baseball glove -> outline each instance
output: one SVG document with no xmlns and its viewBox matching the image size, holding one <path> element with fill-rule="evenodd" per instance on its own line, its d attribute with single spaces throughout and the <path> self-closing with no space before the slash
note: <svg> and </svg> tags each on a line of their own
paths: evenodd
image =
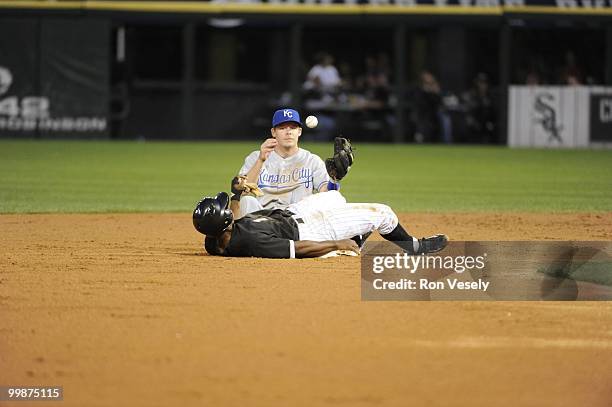
<svg viewBox="0 0 612 407">
<path fill-rule="evenodd" d="M 326 168 L 329 175 L 334 181 L 338 181 L 345 177 L 354 161 L 352 145 L 348 139 L 341 137 L 336 137 L 334 141 L 334 154 L 332 158 L 327 158 L 325 161 Z"/>
<path fill-rule="evenodd" d="M 264 195 L 263 193 L 255 183 L 251 183 L 246 181 L 246 177 L 242 176 L 236 176 L 232 181 L 231 186 L 231 190 L 233 194 L 239 199 L 242 194 L 249 195 L 256 197 L 259 197 Z"/>
</svg>

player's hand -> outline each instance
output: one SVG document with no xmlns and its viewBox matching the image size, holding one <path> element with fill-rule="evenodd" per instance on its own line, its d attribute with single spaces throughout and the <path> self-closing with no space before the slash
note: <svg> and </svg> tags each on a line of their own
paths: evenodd
<svg viewBox="0 0 612 407">
<path fill-rule="evenodd" d="M 337 246 L 336 250 L 347 250 L 352 251 L 358 254 L 360 253 L 360 249 L 356 242 L 354 240 L 350 239 L 343 239 L 345 240 L 340 240 L 336 242 Z"/>
<path fill-rule="evenodd" d="M 245 183 L 247 178 L 244 176 L 236 176 L 232 181 L 231 189 L 232 193 L 237 194 L 245 190 Z"/>
<path fill-rule="evenodd" d="M 232 181 L 231 186 L 231 190 L 233 194 L 238 196 L 237 200 L 241 198 L 240 197 L 243 193 L 253 195 L 251 196 L 259 197 L 264 195 L 256 183 L 252 183 L 248 182 L 246 176 L 236 176 Z"/>
<path fill-rule="evenodd" d="M 265 161 L 269 156 L 270 154 L 278 144 L 277 140 L 273 138 L 267 138 L 262 144 L 260 148 L 260 153 L 259 158 L 261 161 Z"/>
</svg>

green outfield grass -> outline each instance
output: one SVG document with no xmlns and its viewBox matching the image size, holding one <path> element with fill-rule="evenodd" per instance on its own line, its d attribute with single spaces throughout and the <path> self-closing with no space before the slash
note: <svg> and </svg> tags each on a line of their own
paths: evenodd
<svg viewBox="0 0 612 407">
<path fill-rule="evenodd" d="M 356 163 L 342 185 L 342 191 L 350 202 L 386 202 L 398 211 L 515 211 L 562 212 L 612 211 L 612 150 L 531 150 L 496 147 L 357 144 Z M 229 182 L 241 166 L 245 155 L 258 147 L 258 142 L 224 143 L 108 142 L 24 141 L 0 141 L 0 213 L 41 212 L 144 212 L 191 211 L 199 197 L 228 189 Z M 323 157 L 331 155 L 332 143 L 302 145 Z"/>
</svg>

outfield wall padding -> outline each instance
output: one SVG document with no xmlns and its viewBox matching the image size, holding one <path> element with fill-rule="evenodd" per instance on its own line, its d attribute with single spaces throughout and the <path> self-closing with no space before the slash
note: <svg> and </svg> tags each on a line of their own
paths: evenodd
<svg viewBox="0 0 612 407">
<path fill-rule="evenodd" d="M 62 18 L 1 18 L 0 23 L 0 137 L 29 138 L 34 137 L 57 138 L 106 138 L 109 134 L 109 82 L 110 78 L 109 51 L 110 22 L 100 19 Z"/>
</svg>

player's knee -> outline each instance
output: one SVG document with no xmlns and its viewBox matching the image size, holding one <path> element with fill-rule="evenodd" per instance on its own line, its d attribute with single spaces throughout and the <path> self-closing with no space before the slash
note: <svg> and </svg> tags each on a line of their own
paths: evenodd
<svg viewBox="0 0 612 407">
<path fill-rule="evenodd" d="M 394 211 L 393 211 L 391 207 L 385 204 L 378 204 L 379 208 L 380 208 L 379 210 L 384 213 L 391 216 L 396 217 L 396 215 Z"/>
<path fill-rule="evenodd" d="M 255 197 L 251 196 L 243 195 L 240 200 L 240 218 L 248 214 L 262 209 L 261 205 Z"/>
<path fill-rule="evenodd" d="M 258 203 L 258 201 L 254 196 L 248 195 L 243 195 L 240 197 L 240 201 L 241 205 L 243 203 L 249 204 Z"/>
<path fill-rule="evenodd" d="M 393 210 L 392 208 L 387 205 L 383 204 L 378 204 L 377 206 L 377 210 L 381 212 L 384 216 L 384 221 L 382 222 L 386 225 L 393 225 L 393 228 L 399 222 L 398 218 L 396 214 Z"/>
</svg>

